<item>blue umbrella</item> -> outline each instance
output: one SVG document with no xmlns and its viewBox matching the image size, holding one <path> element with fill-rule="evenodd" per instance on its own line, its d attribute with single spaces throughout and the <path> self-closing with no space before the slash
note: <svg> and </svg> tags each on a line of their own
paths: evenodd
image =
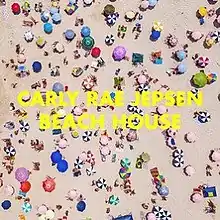
<svg viewBox="0 0 220 220">
<path fill-rule="evenodd" d="M 168 196 L 169 192 L 169 188 L 167 186 L 163 185 L 164 186 L 161 186 L 158 190 L 159 195 L 164 196 Z"/>
<path fill-rule="evenodd" d="M 77 203 L 76 207 L 77 211 L 82 212 L 84 211 L 86 207 L 86 203 L 83 201 L 81 201 Z"/>
<path fill-rule="evenodd" d="M 34 72 L 37 73 L 41 71 L 42 69 L 42 65 L 39 61 L 35 61 L 34 63 L 33 61 L 32 67 Z"/>
<path fill-rule="evenodd" d="M 51 23 L 45 23 L 44 26 L 44 32 L 48 34 L 52 33 L 53 29 L 53 27 Z"/>
<path fill-rule="evenodd" d="M 53 164 L 59 163 L 62 159 L 62 156 L 59 150 L 53 152 L 52 153 L 50 157 L 51 160 Z"/>
<path fill-rule="evenodd" d="M 46 23 L 47 22 L 49 21 L 49 17 L 50 15 L 49 11 L 45 11 L 41 13 L 41 18 L 42 22 Z"/>
<path fill-rule="evenodd" d="M 160 32 L 158 31 L 153 30 L 150 37 L 151 39 L 151 40 L 155 41 L 159 39 L 160 35 Z"/>
<path fill-rule="evenodd" d="M 73 30 L 69 29 L 65 31 L 65 36 L 67 40 L 73 40 L 75 36 L 75 34 Z"/>
<path fill-rule="evenodd" d="M 53 91 L 57 93 L 62 92 L 64 91 L 64 87 L 61 83 L 57 82 L 55 83 L 54 84 L 52 88 Z"/>
<path fill-rule="evenodd" d="M 90 28 L 88 26 L 84 26 L 83 28 L 82 26 L 81 33 L 82 37 L 86 37 L 90 36 L 91 32 Z"/>
<path fill-rule="evenodd" d="M 66 160 L 62 160 L 58 162 L 57 166 L 57 170 L 62 173 L 66 172 L 68 168 L 68 162 Z"/>
<path fill-rule="evenodd" d="M 179 61 L 183 61 L 186 57 L 186 52 L 184 50 L 180 50 L 176 52 L 176 57 L 177 57 Z"/>
<path fill-rule="evenodd" d="M 56 13 L 59 13 L 59 9 L 55 7 L 51 7 L 50 12 L 51 16 L 52 15 Z"/>
<path fill-rule="evenodd" d="M 150 7 L 154 7 L 157 3 L 159 1 L 155 0 L 148 0 L 149 4 Z"/>
<path fill-rule="evenodd" d="M 57 24 L 61 22 L 61 17 L 60 13 L 54 13 L 52 16 L 53 23 Z"/>
<path fill-rule="evenodd" d="M 4 200 L 1 205 L 4 210 L 6 210 L 10 209 L 11 205 L 11 202 L 8 200 Z"/>
<path fill-rule="evenodd" d="M 187 69 L 186 70 L 186 65 L 182 63 L 178 65 L 177 69 L 178 73 L 183 74 L 181 73 L 185 73 Z"/>
</svg>

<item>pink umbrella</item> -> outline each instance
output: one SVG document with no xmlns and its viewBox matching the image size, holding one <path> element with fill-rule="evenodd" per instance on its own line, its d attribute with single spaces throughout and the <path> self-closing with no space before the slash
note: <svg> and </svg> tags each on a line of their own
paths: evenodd
<svg viewBox="0 0 220 220">
<path fill-rule="evenodd" d="M 162 115 L 168 112 L 167 108 L 165 106 L 161 105 L 157 107 L 156 110 L 159 115 Z"/>
<path fill-rule="evenodd" d="M 107 135 L 102 135 L 100 138 L 99 143 L 103 146 L 104 146 L 108 145 L 109 139 Z"/>
<path fill-rule="evenodd" d="M 145 75 L 140 75 L 137 80 L 139 84 L 145 84 L 147 81 L 147 79 Z"/>
<path fill-rule="evenodd" d="M 61 139 L 59 142 L 59 148 L 61 149 L 65 149 L 68 145 L 67 141 L 65 139 Z"/>
<path fill-rule="evenodd" d="M 18 180 L 20 182 L 24 182 L 28 180 L 30 174 L 28 170 L 26 168 L 22 167 L 21 168 L 17 168 L 17 170 L 15 172 L 15 176 L 16 180 Z"/>
<path fill-rule="evenodd" d="M 87 158 L 87 154 L 84 150 L 79 156 L 79 159 L 85 162 Z"/>
<path fill-rule="evenodd" d="M 203 197 L 200 193 L 195 193 L 191 195 L 191 201 L 195 203 L 198 203 L 202 201 Z"/>
<path fill-rule="evenodd" d="M 199 57 L 197 61 L 197 65 L 202 68 L 206 67 L 209 63 L 209 58 L 205 56 L 200 56 L 202 57 Z"/>
<path fill-rule="evenodd" d="M 203 36 L 201 32 L 197 31 L 193 31 L 191 35 L 192 39 L 196 41 L 200 39 L 201 39 L 202 35 Z"/>
<path fill-rule="evenodd" d="M 121 46 L 116 46 L 118 47 L 114 48 L 113 53 L 113 57 L 115 61 L 119 61 L 125 58 L 126 52 L 126 51 L 125 47 Z"/>
<path fill-rule="evenodd" d="M 218 150 L 214 151 L 213 152 L 211 155 L 211 159 L 216 162 L 220 162 L 220 151 L 216 151 Z"/>
<path fill-rule="evenodd" d="M 46 205 L 43 204 L 37 208 L 37 213 L 41 215 L 45 214 L 46 213 L 48 209 Z"/>
<path fill-rule="evenodd" d="M 73 109 L 73 114 L 76 116 L 80 116 L 84 113 L 83 112 L 82 108 L 81 108 L 77 106 L 76 105 Z"/>
<path fill-rule="evenodd" d="M 145 219 L 150 220 L 157 220 L 156 215 L 154 213 L 150 212 L 151 213 L 148 213 L 146 217 L 148 217 Z"/>
<path fill-rule="evenodd" d="M 105 156 L 109 155 L 110 151 L 109 147 L 107 146 L 103 146 L 105 147 L 102 147 L 100 151 L 103 156 Z"/>
<path fill-rule="evenodd" d="M 187 176 L 191 176 L 194 175 L 195 171 L 195 169 L 190 165 L 189 165 L 184 168 L 184 172 Z"/>
</svg>

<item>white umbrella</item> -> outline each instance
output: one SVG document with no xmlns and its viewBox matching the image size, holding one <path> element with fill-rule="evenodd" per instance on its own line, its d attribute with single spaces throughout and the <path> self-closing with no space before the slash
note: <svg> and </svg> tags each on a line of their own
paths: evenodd
<svg viewBox="0 0 220 220">
<path fill-rule="evenodd" d="M 148 81 L 147 80 L 146 76 L 142 74 L 142 75 L 139 76 L 137 80 L 139 84 L 144 84 Z"/>
<path fill-rule="evenodd" d="M 168 112 L 168 110 L 165 106 L 161 105 L 157 107 L 156 110 L 159 115 L 162 115 Z"/>
<path fill-rule="evenodd" d="M 59 109 L 57 112 L 59 120 L 60 119 L 62 119 L 66 117 L 66 113 L 64 109 Z"/>
<path fill-rule="evenodd" d="M 34 37 L 34 34 L 30 31 L 28 31 L 24 33 L 24 39 L 28 42 L 29 42 L 33 41 Z"/>
<path fill-rule="evenodd" d="M 37 213 L 41 215 L 45 214 L 46 213 L 48 209 L 46 205 L 43 204 L 37 208 Z"/>
<path fill-rule="evenodd" d="M 68 198 L 70 199 L 73 200 L 78 197 L 79 194 L 76 189 L 73 189 L 69 191 L 68 190 L 67 197 Z"/>
<path fill-rule="evenodd" d="M 45 215 L 48 220 L 50 220 L 54 219 L 55 215 L 55 212 L 52 210 L 47 210 L 47 213 L 46 211 Z"/>
<path fill-rule="evenodd" d="M 85 162 L 87 158 L 87 154 L 84 150 L 79 156 L 79 159 Z"/>
<path fill-rule="evenodd" d="M 24 54 L 18 54 L 17 59 L 18 63 L 21 64 L 25 63 L 26 62 L 26 58 Z"/>
<path fill-rule="evenodd" d="M 105 146 L 101 148 L 100 151 L 103 156 L 105 156 L 109 155 L 110 151 L 109 147 L 107 146 Z"/>
<path fill-rule="evenodd" d="M 195 193 L 193 194 L 192 194 L 191 198 L 192 202 L 197 203 L 198 203 L 202 201 L 203 197 L 200 193 Z"/>
<path fill-rule="evenodd" d="M 83 112 L 82 108 L 81 108 L 77 106 L 76 105 L 73 109 L 73 114 L 76 116 L 80 116 L 84 113 Z"/>
<path fill-rule="evenodd" d="M 59 148 L 64 149 L 68 146 L 68 144 L 67 140 L 63 139 L 62 138 L 59 142 Z"/>
<path fill-rule="evenodd" d="M 191 35 L 192 39 L 196 41 L 200 39 L 201 39 L 202 35 L 203 36 L 201 32 L 197 31 L 193 31 Z"/>
<path fill-rule="evenodd" d="M 86 169 L 86 171 L 87 175 L 90 176 L 95 174 L 96 172 L 93 166 L 92 166 Z"/>
<path fill-rule="evenodd" d="M 65 50 L 64 45 L 58 42 L 55 46 L 55 50 L 59 53 L 63 53 Z"/>
<path fill-rule="evenodd" d="M 146 1 L 142 1 L 139 7 L 141 10 L 146 10 L 149 6 L 149 2 L 145 0 Z"/>
<path fill-rule="evenodd" d="M 187 165 L 184 169 L 184 173 L 188 176 L 192 176 L 195 172 L 195 170 L 191 165 Z"/>
<path fill-rule="evenodd" d="M 107 135 L 102 135 L 99 140 L 99 143 L 103 146 L 104 146 L 108 145 L 109 139 Z"/>
<path fill-rule="evenodd" d="M 186 135 L 186 140 L 190 143 L 194 143 L 196 140 L 196 135 L 192 132 L 188 132 Z"/>
<path fill-rule="evenodd" d="M 220 151 L 217 150 L 215 151 L 211 154 L 211 159 L 216 162 L 220 162 Z"/>
<path fill-rule="evenodd" d="M 135 130 L 131 130 L 130 128 L 129 132 L 126 137 L 127 141 L 131 142 L 137 140 L 137 132 Z"/>
</svg>

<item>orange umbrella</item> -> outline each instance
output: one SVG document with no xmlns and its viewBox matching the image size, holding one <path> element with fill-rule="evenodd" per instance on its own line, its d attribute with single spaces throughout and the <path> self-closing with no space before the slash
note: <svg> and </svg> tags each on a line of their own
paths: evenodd
<svg viewBox="0 0 220 220">
<path fill-rule="evenodd" d="M 20 188 L 21 191 L 26 193 L 31 189 L 31 185 L 29 181 L 24 181 L 26 182 L 22 182 Z"/>
<path fill-rule="evenodd" d="M 52 192 L 55 188 L 56 187 L 55 178 L 52 178 L 48 176 L 42 183 L 43 189 L 44 187 L 45 192 Z"/>
</svg>

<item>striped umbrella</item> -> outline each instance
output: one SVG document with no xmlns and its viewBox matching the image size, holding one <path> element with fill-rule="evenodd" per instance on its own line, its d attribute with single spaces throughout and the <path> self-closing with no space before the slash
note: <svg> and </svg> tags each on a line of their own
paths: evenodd
<svg viewBox="0 0 220 220">
<path fill-rule="evenodd" d="M 182 149 L 176 149 L 173 153 L 173 157 L 175 158 L 179 157 L 177 158 L 180 158 L 184 156 L 184 153 Z"/>
<path fill-rule="evenodd" d="M 88 176 L 91 176 L 95 174 L 96 172 L 96 171 L 92 165 L 91 167 L 87 168 L 86 167 L 86 172 Z"/>
<path fill-rule="evenodd" d="M 101 189 L 106 188 L 107 187 L 106 180 L 102 178 L 99 178 L 96 182 L 96 186 Z"/>
<path fill-rule="evenodd" d="M 138 108 L 137 108 L 133 113 L 137 114 L 141 116 L 145 115 L 144 114 L 143 110 Z"/>
<path fill-rule="evenodd" d="M 105 39 L 105 43 L 110 46 L 111 44 L 112 46 L 115 41 L 115 39 L 113 35 L 112 34 L 108 34 L 110 35 L 107 35 Z"/>
<path fill-rule="evenodd" d="M 83 167 L 83 159 L 82 161 L 79 157 L 75 160 L 74 165 L 74 167 L 78 169 L 82 169 Z"/>
<path fill-rule="evenodd" d="M 139 91 L 141 93 L 145 91 L 148 91 L 150 88 L 150 86 L 146 84 L 141 84 L 137 87 L 136 91 Z"/>
<path fill-rule="evenodd" d="M 22 120 L 19 121 L 20 125 L 20 130 L 23 132 L 27 132 L 30 128 L 29 123 L 25 122 Z"/>
<path fill-rule="evenodd" d="M 215 73 L 210 73 L 210 75 L 209 73 L 207 77 L 208 83 L 209 84 L 211 84 L 215 82 L 216 80 L 217 82 L 217 74 Z"/>
<path fill-rule="evenodd" d="M 215 31 L 211 33 L 211 37 L 216 43 L 220 42 L 220 32 L 219 31 Z"/>
<path fill-rule="evenodd" d="M 25 213 L 29 213 L 32 209 L 32 205 L 30 203 L 26 202 L 22 205 L 22 211 Z"/>
<path fill-rule="evenodd" d="M 85 131 L 83 134 L 82 138 L 84 142 L 89 142 L 91 139 L 92 135 L 92 131 Z"/>
<path fill-rule="evenodd" d="M 197 65 L 202 68 L 205 68 L 209 63 L 209 58 L 205 56 L 200 56 L 202 57 L 199 57 L 197 61 Z"/>
<path fill-rule="evenodd" d="M 131 161 L 127 158 L 123 158 L 125 159 L 122 159 L 120 163 L 122 167 L 128 169 L 130 167 L 131 163 Z"/>
<path fill-rule="evenodd" d="M 139 108 L 136 106 L 134 106 L 130 104 L 127 106 L 127 110 L 131 113 L 133 113 Z"/>
<path fill-rule="evenodd" d="M 191 91 L 194 95 L 197 99 L 198 97 L 199 90 L 196 88 L 192 89 Z"/>
<path fill-rule="evenodd" d="M 173 166 L 178 168 L 183 166 L 184 165 L 184 161 L 183 157 L 177 157 L 175 158 L 174 158 L 172 162 Z"/>
<path fill-rule="evenodd" d="M 131 175 L 131 170 L 129 168 L 127 169 L 123 167 L 119 170 L 119 174 L 122 179 L 126 179 L 130 177 Z"/>
<path fill-rule="evenodd" d="M 16 155 L 16 151 L 14 147 L 12 146 L 8 146 L 10 147 L 5 147 L 4 150 L 6 154 L 10 157 L 12 157 Z"/>
<path fill-rule="evenodd" d="M 210 121 L 211 119 L 211 115 L 206 111 L 202 112 L 199 112 L 198 121 L 201 123 L 206 123 Z"/>
<path fill-rule="evenodd" d="M 120 204 L 119 203 L 119 197 L 114 195 L 111 195 L 109 198 L 109 204 L 114 205 Z"/>
<path fill-rule="evenodd" d="M 87 157 L 86 162 L 87 162 L 93 165 L 95 164 L 95 158 L 93 154 L 91 154 L 93 153 L 89 151 L 87 154 Z"/>
<path fill-rule="evenodd" d="M 117 19 L 117 16 L 115 14 L 111 14 L 107 16 L 106 20 L 107 24 L 111 26 L 115 24 Z"/>
</svg>

